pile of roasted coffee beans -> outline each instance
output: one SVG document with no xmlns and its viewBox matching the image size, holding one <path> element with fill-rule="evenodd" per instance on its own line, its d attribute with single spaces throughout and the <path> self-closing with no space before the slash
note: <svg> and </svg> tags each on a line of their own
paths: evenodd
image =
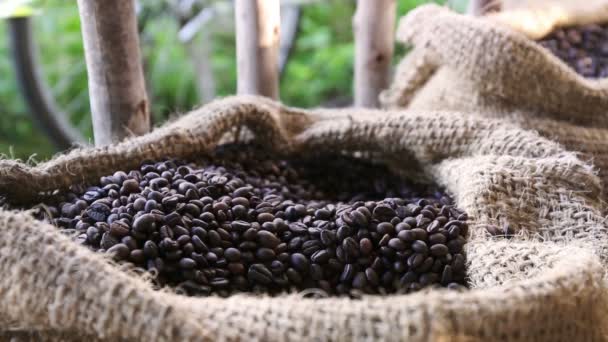
<svg viewBox="0 0 608 342">
<path fill-rule="evenodd" d="M 608 76 L 608 25 L 587 25 L 576 27 L 559 29 L 539 42 L 540 44 L 566 63 L 578 73 L 587 78 L 602 78 Z"/>
<path fill-rule="evenodd" d="M 158 286 L 176 286 L 191 295 L 228 294 L 244 291 L 273 294 L 290 290 L 321 289 L 328 294 L 366 294 L 407 293 L 431 285 L 461 288 L 465 283 L 465 261 L 463 250 L 467 230 L 466 215 L 455 208 L 440 191 L 420 192 L 381 166 L 352 157 L 334 155 L 281 159 L 258 148 L 230 145 L 218 148 L 214 155 L 192 163 L 174 161 L 144 162 L 139 169 L 102 177 L 98 185 L 86 188 L 73 188 L 69 193 L 55 194 L 55 202 L 49 201 L 40 212 L 40 218 L 51 221 L 85 245 L 96 251 L 112 253 L 116 261 L 127 261 L 153 273 Z"/>
</svg>

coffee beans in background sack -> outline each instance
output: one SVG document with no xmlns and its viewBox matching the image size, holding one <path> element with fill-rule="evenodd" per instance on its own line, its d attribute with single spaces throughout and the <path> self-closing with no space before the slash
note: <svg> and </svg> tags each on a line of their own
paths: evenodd
<svg viewBox="0 0 608 342">
<path fill-rule="evenodd" d="M 76 240 L 94 250 L 111 254 L 115 260 L 131 263 L 153 273 L 158 286 L 175 286 L 192 295 L 228 294 L 245 291 L 274 294 L 286 291 L 318 288 L 330 294 L 345 295 L 360 293 L 374 294 L 407 293 L 429 286 L 462 287 L 465 283 L 465 258 L 463 252 L 467 230 L 466 215 L 453 206 L 450 199 L 437 188 L 413 186 L 381 165 L 342 155 L 288 158 L 280 158 L 259 148 L 240 146 L 222 146 L 210 157 L 191 163 L 169 160 L 143 163 L 137 170 L 119 171 L 101 178 L 98 184 L 84 188 L 76 187 L 47 201 L 47 218 L 63 230 L 76 232 Z"/>
<path fill-rule="evenodd" d="M 586 25 L 582 26 L 559 29 L 538 42 L 566 63 L 578 73 L 585 77 L 592 78 L 601 78 L 608 77 L 608 25 Z"/>
</svg>

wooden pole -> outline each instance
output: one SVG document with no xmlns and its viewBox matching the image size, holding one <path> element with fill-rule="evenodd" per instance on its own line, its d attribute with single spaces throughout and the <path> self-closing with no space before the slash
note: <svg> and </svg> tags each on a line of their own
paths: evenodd
<svg viewBox="0 0 608 342">
<path fill-rule="evenodd" d="M 379 106 L 378 96 L 381 91 L 388 87 L 390 76 L 389 76 L 394 46 L 394 32 L 396 12 L 396 0 L 358 0 L 357 7 L 353 22 L 353 26 L 355 37 L 355 67 L 354 84 L 355 106 L 375 108 Z"/>
<path fill-rule="evenodd" d="M 475 16 L 482 16 L 490 12 L 495 12 L 501 9 L 501 0 L 470 0 L 467 7 L 467 14 Z"/>
<path fill-rule="evenodd" d="M 150 130 L 150 122 L 149 107 L 142 66 L 136 16 L 133 0 L 78 0 L 87 67 L 89 90 L 95 142 L 98 146 L 120 141 L 129 136 L 144 134 Z"/>
<path fill-rule="evenodd" d="M 279 79 L 279 67 L 278 62 L 280 23 L 280 0 L 235 0 L 235 9 L 236 40 L 237 50 L 237 72 L 238 76 L 237 89 L 238 94 L 253 94 L 262 95 L 274 99 L 278 99 L 279 93 L 278 83 Z"/>
</svg>

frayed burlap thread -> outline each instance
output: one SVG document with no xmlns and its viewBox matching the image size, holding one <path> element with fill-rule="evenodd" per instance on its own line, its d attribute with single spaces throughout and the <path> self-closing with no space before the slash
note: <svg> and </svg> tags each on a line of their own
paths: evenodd
<svg viewBox="0 0 608 342">
<path fill-rule="evenodd" d="M 31 340 L 236 341 L 248 340 L 265 341 L 309 340 L 464 341 L 508 340 L 513 341 L 600 341 L 606 339 L 606 288 L 601 260 L 607 258 L 607 232 L 599 208 L 600 181 L 590 166 L 557 144 L 508 123 L 451 112 L 419 111 L 379 111 L 356 109 L 307 111 L 287 107 L 258 97 L 236 97 L 216 101 L 150 133 L 109 147 L 77 149 L 36 166 L 9 160 L 0 162 L 0 192 L 23 203 L 47 192 L 90 181 L 115 170 L 135 167 L 144 160 L 166 157 L 193 159 L 211 150 L 225 134 L 241 126 L 249 128 L 257 142 L 282 153 L 304 153 L 324 151 L 363 152 L 402 170 L 418 167 L 453 194 L 458 206 L 471 215 L 470 237 L 466 248 L 469 291 L 428 290 L 410 295 L 366 296 L 360 299 L 334 298 L 305 298 L 299 293 L 270 298 L 243 294 L 227 298 L 189 298 L 167 291 L 157 291 L 142 277 L 77 244 L 50 225 L 33 219 L 25 212 L 0 210 L 0 336 Z M 517 232 L 511 238 L 491 237 L 484 230 L 486 224 L 509 225 Z"/>
<path fill-rule="evenodd" d="M 585 79 L 534 41 L 502 24 L 498 24 L 489 18 L 477 18 L 460 15 L 434 5 L 427 5 L 415 10 L 401 20 L 396 39 L 405 44 L 414 46 L 413 52 L 398 65 L 392 86 L 381 94 L 381 101 L 385 107 L 425 110 L 449 110 L 476 113 L 486 117 L 507 118 L 524 128 L 538 131 L 542 135 L 559 142 L 572 151 L 581 152 L 581 157 L 597 166 L 604 183 L 608 183 L 608 146 L 605 141 L 608 134 L 608 79 Z"/>
</svg>

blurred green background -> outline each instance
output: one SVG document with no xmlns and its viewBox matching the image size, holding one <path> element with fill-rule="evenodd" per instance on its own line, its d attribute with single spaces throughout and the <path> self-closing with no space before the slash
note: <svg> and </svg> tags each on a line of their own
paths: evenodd
<svg viewBox="0 0 608 342">
<path fill-rule="evenodd" d="M 280 85 L 280 94 L 282 102 L 293 106 L 310 107 L 350 97 L 352 92 L 353 68 L 353 40 L 351 22 L 355 9 L 355 0 L 327 0 L 322 2 L 314 2 L 303 7 L 299 32 Z M 89 109 L 86 75 L 78 12 L 76 1 L 44 1 L 34 18 L 36 37 L 44 70 L 59 105 L 67 113 L 74 124 L 91 140 L 92 132 Z M 146 74 L 155 122 L 159 123 L 171 113 L 185 112 L 199 104 L 192 63 L 188 60 L 186 47 L 178 42 L 177 35 L 179 24 L 171 14 L 166 12 L 158 14 L 146 24 L 142 45 L 146 63 Z M 47 159 L 57 152 L 41 131 L 37 128 L 27 110 L 16 83 L 8 44 L 6 24 L 1 22 L 0 30 L 0 154 L 13 158 L 41 160 Z M 236 89 L 235 43 L 233 30 L 214 30 L 211 45 L 211 63 L 215 77 L 217 97 L 234 94 Z M 402 16 L 414 7 L 429 1 L 419 0 L 398 0 L 398 16 Z M 462 0 L 451 6 L 461 10 L 466 3 Z M 404 53 L 402 49 L 397 49 L 397 56 Z M 144 6 L 152 0 L 143 1 Z"/>
</svg>

